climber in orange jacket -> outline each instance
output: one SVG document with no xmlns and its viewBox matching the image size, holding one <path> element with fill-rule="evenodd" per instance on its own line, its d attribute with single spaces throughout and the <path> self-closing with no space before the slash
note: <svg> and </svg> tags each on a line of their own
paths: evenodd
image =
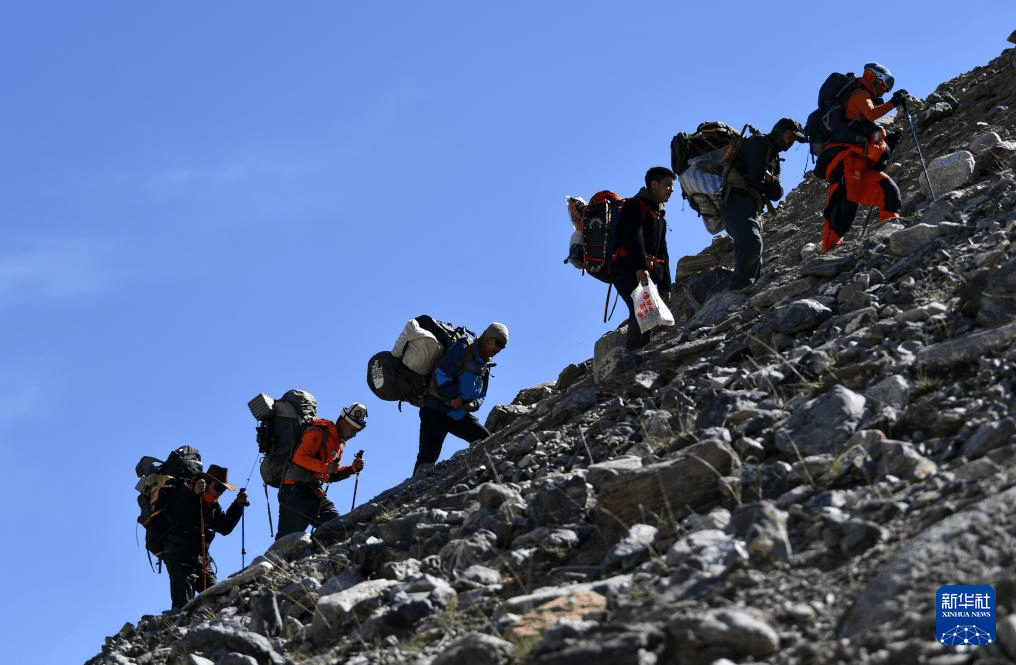
<svg viewBox="0 0 1016 665">
<path fill-rule="evenodd" d="M 829 143 L 827 148 L 834 156 L 826 161 L 823 173 L 830 186 L 823 215 L 824 226 L 822 250 L 827 251 L 840 243 L 852 224 L 859 205 L 878 206 L 880 223 L 898 217 L 902 204 L 899 187 L 884 170 L 889 161 L 892 150 L 901 138 L 901 132 L 888 132 L 873 122 L 905 103 L 908 93 L 904 90 L 896 91 L 888 102 L 883 102 L 881 96 L 893 88 L 894 79 L 888 69 L 876 63 L 867 63 L 858 82 L 858 87 L 851 95 L 844 110 L 845 119 L 853 124 L 862 139 L 861 143 Z"/>
</svg>

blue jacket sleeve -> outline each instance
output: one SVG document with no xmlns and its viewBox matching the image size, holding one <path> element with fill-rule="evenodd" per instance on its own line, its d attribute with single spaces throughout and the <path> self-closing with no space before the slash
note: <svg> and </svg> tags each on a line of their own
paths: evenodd
<svg viewBox="0 0 1016 665">
<path fill-rule="evenodd" d="M 463 360 L 464 355 L 467 349 L 467 340 L 461 339 L 453 344 L 444 355 L 435 369 L 434 377 L 438 394 L 447 401 L 460 396 L 458 378 L 456 374 Z"/>
</svg>

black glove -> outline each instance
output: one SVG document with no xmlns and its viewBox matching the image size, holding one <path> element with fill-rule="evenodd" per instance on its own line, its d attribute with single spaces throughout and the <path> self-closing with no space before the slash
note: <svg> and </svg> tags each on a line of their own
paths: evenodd
<svg viewBox="0 0 1016 665">
<path fill-rule="evenodd" d="M 903 135 L 901 131 L 897 130 L 893 130 L 888 132 L 885 140 L 890 149 L 890 151 L 894 150 L 901 140 Z"/>
<path fill-rule="evenodd" d="M 765 192 L 767 200 L 772 201 L 778 201 L 783 195 L 783 189 L 779 180 L 775 180 L 767 184 Z"/>
<path fill-rule="evenodd" d="M 909 93 L 904 89 L 900 89 L 893 93 L 890 102 L 895 106 L 905 105 L 909 97 Z"/>
</svg>

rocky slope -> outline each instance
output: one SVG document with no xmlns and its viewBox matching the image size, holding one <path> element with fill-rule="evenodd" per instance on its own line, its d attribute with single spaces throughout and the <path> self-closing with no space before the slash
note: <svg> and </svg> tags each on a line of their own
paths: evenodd
<svg viewBox="0 0 1016 665">
<path fill-rule="evenodd" d="M 431 475 L 388 491 L 316 533 L 289 535 L 242 572 L 200 595 L 182 612 L 142 618 L 109 637 L 91 664 L 313 664 L 335 663 L 728 665 L 751 662 L 793 665 L 843 663 L 960 665 L 1016 662 L 1016 518 L 1010 508 L 1016 496 L 1016 372 L 1016 105 L 1016 51 L 1009 49 L 989 64 L 944 83 L 931 97 L 911 105 L 936 199 L 932 201 L 905 118 L 895 122 L 906 134 L 893 166 L 905 198 L 904 224 L 865 223 L 864 208 L 843 245 L 826 255 L 815 254 L 826 185 L 811 177 L 788 196 L 766 223 L 765 277 L 744 293 L 716 290 L 729 249 L 721 237 L 700 255 L 682 260 L 674 308 L 679 321 L 636 355 L 617 347 L 618 333 L 604 335 L 589 362 L 564 368 L 556 382 L 522 390 L 512 404 L 497 406 L 487 422 L 495 435 L 437 466 Z M 943 584 L 992 584 L 998 595 L 998 640 L 984 647 L 943 646 L 935 639 L 935 591 Z"/>
</svg>

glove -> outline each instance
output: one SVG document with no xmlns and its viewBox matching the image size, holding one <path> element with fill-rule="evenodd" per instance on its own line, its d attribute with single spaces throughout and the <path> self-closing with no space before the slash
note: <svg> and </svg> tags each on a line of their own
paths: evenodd
<svg viewBox="0 0 1016 665">
<path fill-rule="evenodd" d="M 903 135 L 901 131 L 897 130 L 889 131 L 885 139 L 886 142 L 889 147 L 890 151 L 894 150 L 901 140 Z"/>
<path fill-rule="evenodd" d="M 363 470 L 364 466 L 365 466 L 362 458 L 358 457 L 355 457 L 350 467 L 353 473 L 358 473 Z"/>
<path fill-rule="evenodd" d="M 245 491 L 241 490 L 237 495 L 235 501 L 236 502 L 245 507 L 250 505 L 248 497 Z"/>
<path fill-rule="evenodd" d="M 893 93 L 890 102 L 895 106 L 905 105 L 909 97 L 909 93 L 904 89 L 900 89 Z"/>
</svg>

